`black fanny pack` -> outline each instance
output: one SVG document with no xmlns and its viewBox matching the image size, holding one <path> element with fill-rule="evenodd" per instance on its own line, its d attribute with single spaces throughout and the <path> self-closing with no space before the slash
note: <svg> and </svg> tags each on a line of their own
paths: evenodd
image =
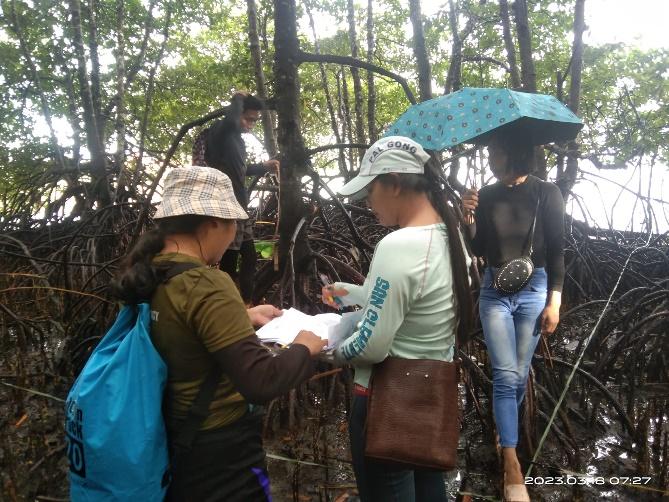
<svg viewBox="0 0 669 502">
<path fill-rule="evenodd" d="M 534 269 L 534 265 L 531 259 L 533 247 L 533 239 L 540 199 L 540 196 L 536 205 L 534 217 L 521 257 L 506 261 L 499 267 L 494 276 L 493 282 L 493 286 L 500 294 L 512 294 L 521 290 L 529 281 Z"/>
</svg>

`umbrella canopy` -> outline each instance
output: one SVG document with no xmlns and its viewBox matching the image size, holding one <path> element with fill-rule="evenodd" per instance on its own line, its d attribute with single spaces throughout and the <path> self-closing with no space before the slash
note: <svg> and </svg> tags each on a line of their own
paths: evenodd
<svg viewBox="0 0 669 502">
<path fill-rule="evenodd" d="M 562 103 L 550 95 L 527 93 L 497 88 L 467 88 L 414 105 L 407 109 L 387 131 L 386 136 L 405 136 L 413 139 L 426 149 L 441 150 L 463 143 L 485 143 L 492 132 L 504 129 L 513 129 L 514 133 L 527 137 L 528 141 L 535 145 L 574 139 L 583 125 L 582 121 Z"/>
</svg>

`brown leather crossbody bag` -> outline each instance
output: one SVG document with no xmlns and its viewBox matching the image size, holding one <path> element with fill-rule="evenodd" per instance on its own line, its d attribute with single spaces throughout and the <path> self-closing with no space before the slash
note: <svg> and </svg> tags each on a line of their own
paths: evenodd
<svg viewBox="0 0 669 502">
<path fill-rule="evenodd" d="M 374 366 L 370 382 L 367 412 L 365 456 L 378 460 L 406 466 L 410 468 L 425 468 L 445 471 L 455 467 L 460 426 L 458 391 L 459 370 L 458 363 L 424 359 L 408 359 L 387 357 L 384 361 Z"/>
</svg>

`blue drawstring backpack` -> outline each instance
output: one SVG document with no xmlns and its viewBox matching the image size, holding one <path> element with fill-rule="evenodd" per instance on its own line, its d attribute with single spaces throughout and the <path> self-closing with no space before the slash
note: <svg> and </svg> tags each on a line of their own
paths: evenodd
<svg viewBox="0 0 669 502">
<path fill-rule="evenodd" d="M 93 352 L 69 393 L 66 402 L 66 427 L 67 453 L 70 463 L 70 496 L 72 501 L 117 501 L 122 500 L 163 501 L 169 481 L 169 460 L 166 432 L 162 414 L 162 400 L 167 378 L 167 367 L 151 341 L 149 333 L 151 319 L 150 304 L 142 304 L 123 307 L 114 324 Z"/>
<path fill-rule="evenodd" d="M 206 416 L 221 374 L 220 368 L 216 367 L 205 379 L 185 420 L 173 443 L 176 450 L 170 464 L 166 430 L 162 414 L 163 393 L 167 382 L 167 366 L 150 339 L 151 312 L 149 303 L 123 306 L 113 325 L 95 349 L 69 392 L 66 402 L 66 431 L 67 453 L 70 465 L 70 497 L 72 502 L 139 501 L 144 502 L 163 501 L 177 460 L 182 453 L 189 450 L 202 422 Z M 198 265 L 193 263 L 173 263 L 165 272 L 165 281 Z"/>
</svg>

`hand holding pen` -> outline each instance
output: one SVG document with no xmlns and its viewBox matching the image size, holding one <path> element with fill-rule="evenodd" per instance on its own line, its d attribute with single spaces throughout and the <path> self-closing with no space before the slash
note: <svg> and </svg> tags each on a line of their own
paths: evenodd
<svg viewBox="0 0 669 502">
<path fill-rule="evenodd" d="M 471 225 L 475 223 L 475 211 L 478 205 L 478 190 L 475 183 L 471 188 L 466 190 L 462 196 L 462 204 L 463 214 L 465 221 L 466 225 Z"/>
<path fill-rule="evenodd" d="M 335 288 L 335 285 L 331 284 L 328 277 L 324 274 L 320 274 L 320 278 L 323 284 L 322 291 L 322 302 L 329 306 L 337 309 L 341 309 L 345 306 L 340 297 L 347 295 L 348 291 L 343 288 Z"/>
</svg>

